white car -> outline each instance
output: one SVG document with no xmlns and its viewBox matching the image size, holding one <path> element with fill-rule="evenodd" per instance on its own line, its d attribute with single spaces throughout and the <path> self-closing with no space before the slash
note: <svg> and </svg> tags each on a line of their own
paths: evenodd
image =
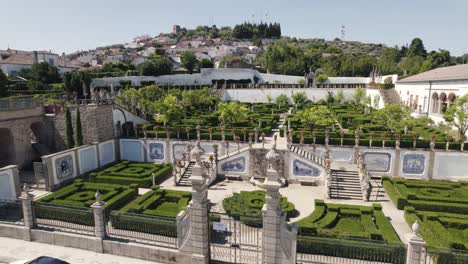
<svg viewBox="0 0 468 264">
<path fill-rule="evenodd" d="M 16 261 L 9 264 L 71 264 L 67 262 L 56 258 L 45 256 L 41 256 L 31 260 L 24 260 Z"/>
</svg>

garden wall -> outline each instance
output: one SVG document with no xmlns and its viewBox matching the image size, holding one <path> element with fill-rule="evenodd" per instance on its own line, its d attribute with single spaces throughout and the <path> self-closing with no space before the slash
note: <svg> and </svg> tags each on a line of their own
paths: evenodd
<svg viewBox="0 0 468 264">
<path fill-rule="evenodd" d="M 395 176 L 413 179 L 456 180 L 468 180 L 468 152 L 437 150 L 433 152 L 426 149 L 398 149 L 387 147 L 372 147 L 372 148 L 360 146 L 359 151 L 363 154 L 363 158 L 367 168 L 371 176 Z M 352 163 L 352 159 L 354 154 L 354 147 L 350 146 L 330 146 L 331 151 L 330 153 L 333 162 Z M 318 146 L 315 151 L 321 155 L 324 151 L 322 146 Z M 308 151 L 312 151 L 311 145 L 304 145 L 303 148 Z"/>
<path fill-rule="evenodd" d="M 47 176 L 49 189 L 53 190 L 58 187 L 71 181 L 76 178 L 101 167 L 111 163 L 117 160 L 116 153 L 115 140 L 110 140 L 103 142 L 79 147 L 59 152 L 41 157 L 42 163 L 45 167 L 44 172 Z"/>
<path fill-rule="evenodd" d="M 7 199 L 16 199 L 20 194 L 21 189 L 19 179 L 18 170 L 18 166 L 16 165 L 11 165 L 1 168 L 0 169 L 0 198 Z"/>
</svg>

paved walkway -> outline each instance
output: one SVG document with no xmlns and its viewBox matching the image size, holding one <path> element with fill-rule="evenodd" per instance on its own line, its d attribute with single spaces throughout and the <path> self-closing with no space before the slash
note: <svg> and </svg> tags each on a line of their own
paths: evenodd
<svg viewBox="0 0 468 264">
<path fill-rule="evenodd" d="M 108 254 L 101 254 L 85 250 L 46 244 L 35 242 L 29 242 L 21 240 L 8 238 L 0 237 L 0 263 L 8 263 L 20 260 L 29 260 L 41 256 L 49 256 L 58 258 L 73 264 L 85 263 L 86 264 L 126 264 L 130 263 L 135 264 L 144 264 L 157 263 L 153 262 L 147 261 Z"/>
</svg>

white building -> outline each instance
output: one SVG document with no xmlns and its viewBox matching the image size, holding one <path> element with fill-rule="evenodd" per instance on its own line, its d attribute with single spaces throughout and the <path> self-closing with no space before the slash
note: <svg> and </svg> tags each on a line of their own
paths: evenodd
<svg viewBox="0 0 468 264">
<path fill-rule="evenodd" d="M 443 114 L 453 103 L 455 99 L 468 93 L 468 64 L 460 65 L 439 68 L 409 77 L 398 81 L 395 88 L 404 104 L 409 106 L 420 116 L 429 116 L 436 122 L 444 121 Z"/>
<path fill-rule="evenodd" d="M 61 59 L 59 55 L 48 51 L 25 51 L 8 49 L 6 50 L 0 50 L 0 69 L 7 75 L 11 75 L 17 73 L 19 73 L 22 69 L 31 68 L 32 65 L 36 63 L 46 62 L 51 65 L 57 67 L 61 73 L 76 70 L 76 67 L 66 65 L 63 58 Z"/>
</svg>

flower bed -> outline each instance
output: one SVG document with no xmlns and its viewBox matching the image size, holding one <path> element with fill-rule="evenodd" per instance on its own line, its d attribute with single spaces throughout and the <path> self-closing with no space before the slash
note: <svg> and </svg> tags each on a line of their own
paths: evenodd
<svg viewBox="0 0 468 264">
<path fill-rule="evenodd" d="M 92 173 L 90 175 L 90 180 L 94 182 L 129 185 L 132 184 L 136 184 L 140 187 L 151 187 L 152 183 L 152 174 L 155 173 L 155 183 L 158 184 L 170 177 L 172 173 L 172 166 L 169 164 L 163 164 L 141 163 L 136 162 L 122 161 L 122 162 L 98 172 Z"/>
<path fill-rule="evenodd" d="M 251 226 L 259 227 L 262 226 L 262 208 L 266 201 L 266 191 L 242 191 L 239 193 L 234 193 L 233 196 L 224 199 L 222 203 L 223 207 L 227 214 L 233 217 L 234 219 L 239 220 L 245 224 Z M 288 217 L 293 217 L 298 214 L 293 203 L 287 201 L 289 200 L 285 197 L 280 196 L 280 203 L 282 208 L 284 212 L 286 212 Z"/>
</svg>

